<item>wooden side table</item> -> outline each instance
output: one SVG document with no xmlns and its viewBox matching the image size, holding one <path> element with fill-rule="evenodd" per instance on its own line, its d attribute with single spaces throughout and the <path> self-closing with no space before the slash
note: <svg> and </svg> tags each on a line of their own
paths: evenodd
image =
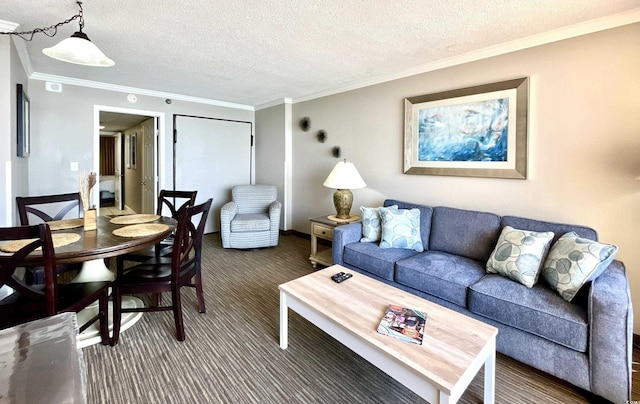
<svg viewBox="0 0 640 404">
<path fill-rule="evenodd" d="M 360 216 L 353 216 L 348 220 L 335 220 L 334 216 L 325 215 L 312 218 L 310 218 L 311 230 L 310 236 L 311 238 L 311 252 L 309 260 L 315 269 L 318 263 L 319 264 L 326 266 L 332 265 L 332 248 L 330 247 L 318 249 L 318 238 L 332 242 L 334 229 L 337 226 L 355 222 L 360 220 Z"/>
</svg>

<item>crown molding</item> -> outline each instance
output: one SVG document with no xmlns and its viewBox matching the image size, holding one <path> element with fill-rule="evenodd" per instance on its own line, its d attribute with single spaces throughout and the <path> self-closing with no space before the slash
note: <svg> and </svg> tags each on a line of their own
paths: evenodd
<svg viewBox="0 0 640 404">
<path fill-rule="evenodd" d="M 286 98 L 276 100 L 266 103 L 258 105 L 254 107 L 256 111 L 284 104 L 292 104 L 292 99 L 288 97 L 284 97 Z"/>
<path fill-rule="evenodd" d="M 630 11 L 596 19 L 512 41 L 459 55 L 401 70 L 393 74 L 359 82 L 338 88 L 316 93 L 293 99 L 293 103 L 298 103 L 357 89 L 411 76 L 480 60 L 559 41 L 639 22 L 640 18 L 640 7 Z"/>
<path fill-rule="evenodd" d="M 254 107 L 250 105 L 241 104 L 190 96 L 139 88 L 112 84 L 63 76 L 34 72 L 28 78 L 41 81 L 50 81 L 65 84 L 90 88 L 141 95 L 197 103 L 236 109 L 254 111 Z"/>
<path fill-rule="evenodd" d="M 33 72 L 32 66 L 31 64 L 26 45 L 26 41 L 17 39 L 16 35 L 11 35 L 13 42 L 24 70 L 28 78 Z M 7 32 L 14 32 L 20 24 L 15 23 L 3 20 L 0 20 L 0 31 Z"/>
<path fill-rule="evenodd" d="M 33 69 L 28 52 L 25 41 L 21 39 L 13 38 L 13 42 L 24 70 L 25 70 L 27 77 L 30 77 L 33 73 Z"/>
<path fill-rule="evenodd" d="M 0 31 L 9 32 L 14 32 L 15 30 L 19 25 L 19 24 L 4 20 L 0 20 Z"/>
</svg>

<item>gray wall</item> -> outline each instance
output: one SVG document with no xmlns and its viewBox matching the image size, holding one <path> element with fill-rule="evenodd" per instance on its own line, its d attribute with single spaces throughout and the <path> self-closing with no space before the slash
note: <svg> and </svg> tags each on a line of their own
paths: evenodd
<svg viewBox="0 0 640 404">
<path fill-rule="evenodd" d="M 640 251 L 637 234 L 640 223 L 640 183 L 634 179 L 640 175 L 640 46 L 640 23 L 626 26 L 453 67 L 418 75 L 310 101 L 294 104 L 293 122 L 309 115 L 314 126 L 310 132 L 302 132 L 294 125 L 293 185 L 294 193 L 293 229 L 309 233 L 308 217 L 332 213 L 332 190 L 321 185 L 337 160 L 329 155 L 332 145 L 340 145 L 345 158 L 354 163 L 367 184 L 367 188 L 354 190 L 354 215 L 361 205 L 378 206 L 388 197 L 436 206 L 441 205 L 588 225 L 598 230 L 602 241 L 619 245 L 618 257 L 627 264 L 634 304 L 640 306 Z M 528 180 L 520 180 L 411 175 L 403 175 L 403 98 L 506 80 L 524 76 L 530 76 L 528 146 Z M 322 145 L 315 140 L 314 134 L 319 128 L 327 131 L 328 141 Z M 635 331 L 640 332 L 640 316 L 636 316 Z"/>
<path fill-rule="evenodd" d="M 285 200 L 285 173 L 286 149 L 285 145 L 286 127 L 285 110 L 287 106 L 284 104 L 256 111 L 255 143 L 256 165 L 256 184 L 266 184 L 275 185 L 278 189 L 278 200 L 283 203 L 280 229 L 286 230 L 285 225 L 285 220 L 286 212 L 290 211 L 290 207 Z"/>
<path fill-rule="evenodd" d="M 1 36 L 0 41 L 0 169 L 0 207 L 0 226 L 9 226 L 18 224 L 18 220 L 15 197 L 26 194 L 28 189 L 28 163 L 29 159 L 17 157 L 17 97 L 16 84 L 21 83 L 24 87 L 25 92 L 29 93 L 28 81 L 24 70 L 12 41 L 8 36 Z"/>
<path fill-rule="evenodd" d="M 33 195 L 67 192 L 74 192 L 77 188 L 77 173 L 70 171 L 70 162 L 78 161 L 80 169 L 89 170 L 93 168 L 94 132 L 94 105 L 165 113 L 164 142 L 164 153 L 162 157 L 166 166 L 166 176 L 161 181 L 161 187 L 172 188 L 172 114 L 196 115 L 254 122 L 254 112 L 250 111 L 175 100 L 170 104 L 165 103 L 164 99 L 142 95 L 138 95 L 136 104 L 127 102 L 125 93 L 70 85 L 62 85 L 62 93 L 49 92 L 45 90 L 43 81 L 30 80 L 30 92 L 32 100 L 32 156 L 29 160 L 29 193 Z"/>
</svg>

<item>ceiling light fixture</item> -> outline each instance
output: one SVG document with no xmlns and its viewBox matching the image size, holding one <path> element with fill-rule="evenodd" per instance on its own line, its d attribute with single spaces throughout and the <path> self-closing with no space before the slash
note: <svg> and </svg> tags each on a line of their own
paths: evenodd
<svg viewBox="0 0 640 404">
<path fill-rule="evenodd" d="M 107 57 L 97 46 L 90 41 L 87 35 L 83 32 L 84 24 L 82 2 L 78 1 L 79 13 L 64 21 L 45 28 L 37 28 L 31 31 L 15 32 L 0 32 L 0 34 L 11 35 L 16 35 L 27 41 L 31 41 L 36 33 L 43 33 L 50 37 L 56 36 L 58 27 L 79 19 L 79 31 L 75 32 L 71 37 L 64 40 L 52 47 L 43 49 L 42 52 L 49 57 L 66 62 L 71 63 L 89 66 L 108 67 L 115 65 L 115 62 Z"/>
</svg>

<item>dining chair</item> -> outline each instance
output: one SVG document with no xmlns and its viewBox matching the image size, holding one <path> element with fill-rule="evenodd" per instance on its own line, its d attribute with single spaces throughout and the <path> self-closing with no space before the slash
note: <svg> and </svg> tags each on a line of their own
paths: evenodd
<svg viewBox="0 0 640 404">
<path fill-rule="evenodd" d="M 170 217 L 177 220 L 180 214 L 186 207 L 193 206 L 195 202 L 197 191 L 189 191 L 161 190 L 158 196 L 156 213 L 157 215 Z M 155 257 L 159 257 L 162 255 L 170 255 L 170 249 L 173 243 L 173 235 L 171 235 L 153 247 L 120 256 L 117 259 L 118 267 L 122 266 L 124 261 L 143 262 Z"/>
<path fill-rule="evenodd" d="M 75 219 L 80 218 L 81 206 L 80 192 L 39 196 L 23 197 L 16 197 L 17 206 L 21 225 L 35 225 L 44 222 L 67 219 Z M 25 278 L 28 284 L 39 284 L 43 283 L 44 277 L 44 271 L 42 267 L 26 267 Z M 59 274 L 80 269 L 81 265 L 58 265 L 56 270 Z"/>
<path fill-rule="evenodd" d="M 180 213 L 173 241 L 171 257 L 161 257 L 137 265 L 127 269 L 118 268 L 118 274 L 112 285 L 113 309 L 113 330 L 111 345 L 117 345 L 119 338 L 121 313 L 138 312 L 173 311 L 176 330 L 176 339 L 184 342 L 185 336 L 182 313 L 181 294 L 182 287 L 187 286 L 195 288 L 197 299 L 198 311 L 203 314 L 206 310 L 204 299 L 201 271 L 202 242 L 206 221 L 212 202 L 211 198 L 197 206 L 187 207 Z M 121 303 L 123 295 L 155 293 L 171 292 L 171 305 L 157 306 L 152 305 L 138 308 L 123 308 Z"/>
<path fill-rule="evenodd" d="M 158 196 L 156 213 L 157 215 L 170 217 L 177 220 L 180 214 L 186 207 L 193 206 L 195 202 L 197 191 L 189 191 L 167 190 L 162 189 Z M 125 261 L 140 263 L 153 259 L 157 260 L 162 256 L 170 256 L 173 242 L 173 234 L 154 246 L 116 257 L 116 267 L 121 270 L 124 266 Z M 161 294 L 154 295 L 153 305 L 157 306 L 161 300 Z"/>
<path fill-rule="evenodd" d="M 108 322 L 108 289 L 111 282 L 97 282 L 58 284 L 54 248 L 50 228 L 46 222 L 38 225 L 0 228 L 0 286 L 11 292 L 0 300 L 0 325 L 2 329 L 64 312 L 78 312 L 98 301 L 98 313 L 78 328 L 80 333 L 99 320 L 101 341 L 105 345 L 109 343 Z M 28 285 L 20 279 L 19 270 L 28 255 L 34 253 L 41 254 L 44 273 L 44 284 L 36 285 Z"/>
<path fill-rule="evenodd" d="M 25 197 L 16 197 L 16 198 L 21 225 L 32 225 L 40 223 L 69 218 L 79 218 L 81 206 L 79 191 L 75 193 L 59 194 L 52 195 Z M 77 214 L 68 215 L 75 207 Z"/>
</svg>

